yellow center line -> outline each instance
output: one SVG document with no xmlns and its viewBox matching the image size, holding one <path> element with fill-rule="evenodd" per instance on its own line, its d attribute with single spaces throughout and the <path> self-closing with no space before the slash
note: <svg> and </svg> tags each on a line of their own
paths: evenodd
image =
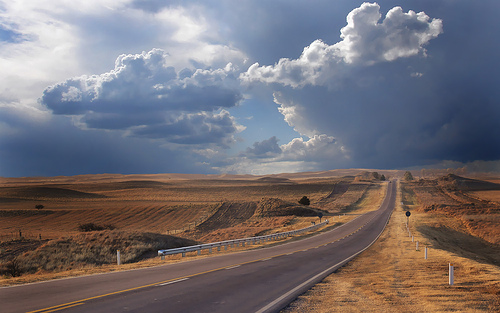
<svg viewBox="0 0 500 313">
<path fill-rule="evenodd" d="M 27 313 L 47 313 L 56 311 L 84 304 L 83 302 L 88 302 L 86 301 L 102 298 L 109 296 L 123 293 L 131 291 L 137 290 L 169 283 L 178 280 L 187 280 L 187 279 L 205 274 L 223 270 L 228 268 L 228 265 L 223 267 L 212 269 L 206 271 L 167 280 L 145 285 L 122 290 L 108 293 L 87 298 L 71 302 L 42 309 L 26 312 Z M 307 251 L 308 249 L 303 250 L 297 250 L 293 252 L 290 252 L 279 254 L 269 257 L 262 258 L 241 263 L 236 264 L 229 266 L 230 267 L 238 267 L 244 265 L 258 262 L 263 261 L 282 256 L 289 255 L 294 253 L 303 251 Z M 331 241 L 325 244 L 322 244 L 312 248 L 317 248 L 332 243 L 336 242 L 349 236 L 365 226 L 366 224 L 350 234 L 342 238 Z"/>
<path fill-rule="evenodd" d="M 39 310 L 33 311 L 31 312 L 39 312 L 48 313 L 57 311 L 73 307 L 81 305 L 85 304 L 84 303 L 83 301 L 76 301 L 77 303 L 72 302 L 67 304 L 60 305 Z"/>
</svg>

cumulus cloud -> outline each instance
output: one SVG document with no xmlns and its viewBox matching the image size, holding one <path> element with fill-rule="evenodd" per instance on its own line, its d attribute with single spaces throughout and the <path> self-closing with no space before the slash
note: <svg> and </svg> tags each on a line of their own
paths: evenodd
<svg viewBox="0 0 500 313">
<path fill-rule="evenodd" d="M 40 101 L 55 114 L 75 116 L 80 126 L 86 128 L 114 130 L 121 129 L 132 135 L 165 140 L 174 143 L 192 144 L 211 143 L 226 145 L 232 141 L 232 136 L 244 129 L 225 109 L 237 105 L 242 99 L 234 74 L 235 68 L 229 63 L 224 68 L 210 69 L 184 69 L 179 72 L 173 67 L 168 65 L 168 54 L 158 48 L 139 54 L 122 55 L 117 58 L 114 69 L 101 75 L 85 76 L 69 79 L 46 89 Z"/>
<path fill-rule="evenodd" d="M 296 88 L 308 85 L 325 85 L 331 83 L 331 79 L 341 79 L 346 65 L 372 65 L 379 62 L 389 62 L 400 58 L 413 56 L 421 53 L 425 55 L 425 45 L 432 39 L 437 37 L 442 31 L 442 21 L 438 19 L 432 19 L 423 12 L 417 13 L 411 10 L 405 14 L 401 7 L 395 7 L 388 12 L 380 24 L 380 6 L 376 3 L 363 3 L 360 7 L 351 11 L 347 17 L 347 26 L 341 29 L 341 36 L 342 40 L 333 45 L 329 45 L 318 39 L 305 48 L 298 59 L 281 58 L 274 66 L 261 66 L 257 63 L 253 64 L 246 72 L 241 74 L 240 78 L 247 83 L 255 82 L 276 83 Z"/>
<path fill-rule="evenodd" d="M 246 149 L 245 153 L 240 155 L 245 156 L 251 158 L 264 158 L 275 157 L 279 155 L 282 151 L 278 144 L 278 140 L 275 135 L 269 139 L 254 143 L 253 146 Z"/>
<path fill-rule="evenodd" d="M 328 167 L 333 158 L 337 164 L 346 164 L 350 161 L 348 152 L 334 137 L 322 134 L 305 139 L 301 137 L 293 139 L 289 142 L 280 146 L 278 140 L 275 136 L 263 141 L 257 142 L 236 157 L 231 159 L 229 163 L 219 168 L 220 171 L 234 173 L 248 173 L 257 174 L 304 171 L 316 170 L 320 168 Z"/>
<path fill-rule="evenodd" d="M 404 13 L 401 7 L 395 7 L 388 11 L 382 23 L 378 23 L 381 17 L 380 10 L 380 6 L 376 3 L 363 3 L 360 7 L 353 10 L 347 15 L 347 26 L 341 29 L 341 37 L 343 40 L 333 46 L 338 50 L 340 55 L 346 63 L 357 63 L 372 64 L 378 62 L 389 61 L 393 61 L 399 58 L 412 56 L 421 53 L 425 53 L 424 46 L 432 39 L 437 37 L 442 31 L 442 21 L 439 19 L 432 19 L 423 12 L 416 13 L 410 9 L 408 13 Z"/>
<path fill-rule="evenodd" d="M 335 138 L 322 133 L 321 135 L 315 135 L 307 140 L 300 138 L 296 138 L 286 144 L 281 146 L 281 149 L 283 154 L 282 158 L 288 160 L 301 160 L 319 162 L 323 162 L 327 159 L 335 158 L 340 159 L 340 158 L 344 159 L 349 158 L 344 147 L 340 146 Z"/>
</svg>

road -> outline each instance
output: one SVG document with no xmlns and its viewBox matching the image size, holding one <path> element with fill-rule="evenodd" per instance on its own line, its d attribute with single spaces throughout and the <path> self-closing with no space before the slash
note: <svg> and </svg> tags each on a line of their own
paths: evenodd
<svg viewBox="0 0 500 313">
<path fill-rule="evenodd" d="M 378 210 L 361 215 L 352 221 L 334 229 L 305 239 L 267 248 L 222 255 L 150 268 L 79 277 L 4 288 L 0 288 L 0 306 L 2 312 L 134 312 L 277 312 L 302 293 L 370 246 L 381 234 L 394 208 L 396 195 L 396 182 L 390 182 L 386 197 Z"/>
</svg>

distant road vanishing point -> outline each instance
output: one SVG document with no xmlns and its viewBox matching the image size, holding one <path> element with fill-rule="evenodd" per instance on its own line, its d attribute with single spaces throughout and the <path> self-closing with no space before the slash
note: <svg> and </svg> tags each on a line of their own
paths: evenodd
<svg viewBox="0 0 500 313">
<path fill-rule="evenodd" d="M 386 197 L 378 210 L 361 215 L 352 221 L 334 229 L 311 237 L 271 247 L 223 255 L 149 268 L 63 279 L 24 285 L 0 288 L 0 312 L 35 312 L 39 313 L 58 312 L 250 312 L 254 313 L 277 312 L 301 294 L 369 247 L 380 235 L 385 227 L 395 206 L 396 192 L 396 181 L 391 181 L 388 186 Z"/>
</svg>

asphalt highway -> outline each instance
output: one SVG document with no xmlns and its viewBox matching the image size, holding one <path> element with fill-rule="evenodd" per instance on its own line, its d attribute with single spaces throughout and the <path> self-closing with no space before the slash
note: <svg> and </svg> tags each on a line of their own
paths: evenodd
<svg viewBox="0 0 500 313">
<path fill-rule="evenodd" d="M 272 247 L 222 255 L 150 268 L 71 278 L 4 288 L 0 288 L 0 312 L 6 312 L 201 312 L 277 312 L 306 290 L 343 265 L 370 246 L 380 235 L 385 227 L 394 208 L 396 195 L 396 182 L 390 182 L 386 197 L 379 209 L 360 216 L 348 223 L 329 231 L 307 238 Z"/>
</svg>

